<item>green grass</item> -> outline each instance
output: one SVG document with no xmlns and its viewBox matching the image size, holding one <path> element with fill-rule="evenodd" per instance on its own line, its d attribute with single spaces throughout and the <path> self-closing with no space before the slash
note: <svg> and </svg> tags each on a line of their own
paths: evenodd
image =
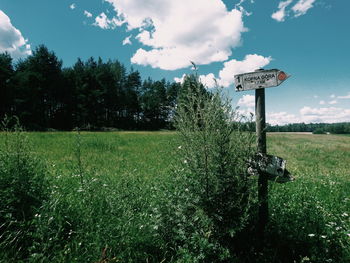
<svg viewBox="0 0 350 263">
<path fill-rule="evenodd" d="M 51 186 L 51 201 L 46 204 L 41 214 L 32 223 L 39 226 L 34 235 L 35 244 L 31 247 L 31 262 L 95 262 L 101 259 L 101 251 L 105 250 L 111 262 L 155 262 L 175 260 L 173 251 L 168 251 L 163 241 L 157 234 L 157 214 L 154 210 L 159 204 L 159 189 L 170 182 L 174 165 L 178 162 L 178 139 L 175 132 L 81 132 L 80 137 L 74 132 L 26 133 L 30 142 L 30 152 L 39 157 L 46 165 Z M 295 178 L 294 182 L 283 184 L 270 183 L 269 192 L 270 221 L 267 235 L 268 241 L 265 249 L 260 255 L 242 256 L 242 262 L 294 262 L 334 262 L 338 259 L 350 261 L 350 137 L 337 135 L 281 134 L 268 134 L 267 141 L 268 153 L 279 156 L 287 160 L 287 168 Z M 79 140 L 82 166 L 78 167 L 77 154 Z M 0 133 L 0 145 L 4 144 L 4 133 Z M 292 261 L 284 260 L 286 256 L 290 257 Z"/>
<path fill-rule="evenodd" d="M 163 172 L 168 168 L 175 148 L 174 142 L 175 138 L 174 133 L 170 132 L 111 132 L 107 133 L 99 132 L 83 132 L 80 134 L 81 148 L 81 154 L 83 166 L 87 169 L 94 169 L 101 175 L 105 174 L 109 175 L 120 176 L 131 173 L 148 178 Z M 32 145 L 32 151 L 37 154 L 47 162 L 54 170 L 65 173 L 72 172 L 72 166 L 76 165 L 77 136 L 77 132 L 61 132 L 41 133 L 27 133 Z"/>
</svg>

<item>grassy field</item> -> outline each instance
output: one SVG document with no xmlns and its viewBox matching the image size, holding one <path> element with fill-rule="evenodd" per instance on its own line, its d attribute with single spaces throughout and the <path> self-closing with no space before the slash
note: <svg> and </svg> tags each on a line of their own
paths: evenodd
<svg viewBox="0 0 350 263">
<path fill-rule="evenodd" d="M 157 205 L 159 182 L 169 180 L 174 168 L 181 157 L 178 153 L 180 145 L 175 132 L 83 132 L 78 136 L 75 132 L 25 133 L 29 139 L 29 152 L 40 158 L 48 172 L 49 181 L 52 188 L 49 201 L 45 204 L 46 210 L 36 215 L 34 221 L 40 226 L 35 243 L 30 248 L 30 262 L 102 262 L 105 253 L 110 262 L 180 262 L 166 248 L 157 234 L 157 224 L 152 221 L 156 214 L 153 210 Z M 269 192 L 270 221 L 267 236 L 270 244 L 258 255 L 244 256 L 240 262 L 294 262 L 338 262 L 335 260 L 350 260 L 350 137 L 337 135 L 283 134 L 267 135 L 268 153 L 282 157 L 287 160 L 287 168 L 295 178 L 294 182 L 283 184 L 270 183 Z M 0 136 L 0 145 L 4 144 L 5 136 L 2 132 Z"/>
</svg>

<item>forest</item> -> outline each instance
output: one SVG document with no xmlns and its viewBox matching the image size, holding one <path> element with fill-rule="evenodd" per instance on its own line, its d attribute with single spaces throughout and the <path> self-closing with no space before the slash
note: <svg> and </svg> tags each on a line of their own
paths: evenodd
<svg viewBox="0 0 350 263">
<path fill-rule="evenodd" d="M 31 56 L 14 63 L 10 55 L 6 53 L 0 54 L 0 116 L 1 120 L 5 114 L 18 117 L 22 125 L 28 130 L 71 130 L 76 127 L 89 130 L 101 130 L 112 127 L 116 129 L 129 130 L 141 129 L 154 130 L 169 128 L 171 118 L 179 89 L 180 84 L 168 82 L 164 79 L 155 81 L 150 78 L 142 80 L 139 72 L 132 69 L 127 70 L 125 66 L 117 60 L 104 62 L 101 58 L 95 59 L 91 57 L 86 62 L 79 59 L 72 67 L 62 68 L 62 62 L 53 51 L 49 51 L 45 45 L 38 46 Z"/>
<path fill-rule="evenodd" d="M 173 129 L 173 119 L 178 98 L 181 92 L 180 83 L 166 81 L 165 79 L 155 80 L 149 78 L 142 80 L 139 72 L 132 69 L 128 70 L 124 65 L 117 60 L 104 62 L 101 58 L 95 59 L 91 57 L 86 62 L 78 58 L 76 63 L 71 67 L 62 68 L 63 62 L 51 51 L 45 45 L 40 45 L 34 50 L 32 55 L 15 63 L 8 53 L 0 54 L 0 119 L 3 119 L 5 115 L 18 117 L 22 126 L 29 130 L 45 131 L 50 130 L 71 130 L 77 127 L 83 130 L 150 130 Z M 350 122 L 330 124 L 320 123 L 298 123 L 282 125 L 267 125 L 267 132 L 312 132 L 318 134 L 330 133 L 337 134 L 350 134 Z M 244 124 L 246 130 L 255 131 L 255 122 Z"/>
</svg>

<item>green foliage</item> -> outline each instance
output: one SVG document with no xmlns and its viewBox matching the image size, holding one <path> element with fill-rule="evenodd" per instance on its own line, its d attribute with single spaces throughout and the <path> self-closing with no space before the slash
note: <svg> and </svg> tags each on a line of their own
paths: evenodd
<svg viewBox="0 0 350 263">
<path fill-rule="evenodd" d="M 15 153 L 15 149 L 25 150 L 27 158 L 38 165 L 20 166 L 23 171 L 30 171 L 34 167 L 39 179 L 42 170 L 50 172 L 45 181 L 49 188 L 45 195 L 40 196 L 41 204 L 36 203 L 23 221 L 13 219 L 9 228 L 0 227 L 1 236 L 0 262 L 180 262 L 267 262 L 271 263 L 318 262 L 350 262 L 350 216 L 349 182 L 350 136 L 330 135 L 267 134 L 268 152 L 287 159 L 287 168 L 296 179 L 293 183 L 269 185 L 269 197 L 270 221 L 267 229 L 265 246 L 258 252 L 254 239 L 254 207 L 238 217 L 232 216 L 232 221 L 226 223 L 217 219 L 221 212 L 207 202 L 217 200 L 215 193 L 220 193 L 219 188 L 209 188 L 209 200 L 204 189 L 200 187 L 205 178 L 205 172 L 192 171 L 192 164 L 204 168 L 201 147 L 221 140 L 215 130 L 207 134 L 216 138 L 205 141 L 200 136 L 204 127 L 202 119 L 195 133 L 189 133 L 192 140 L 201 139 L 200 143 L 191 142 L 195 152 L 200 151 L 197 155 L 184 143 L 182 134 L 172 132 L 73 132 L 0 133 L 2 159 L 8 151 Z M 5 187 L 1 186 L 0 218 L 5 215 L 2 211 L 14 195 L 6 195 Z M 209 167 L 211 183 L 220 182 L 220 170 L 212 163 Z M 235 149 L 243 147 L 250 135 L 242 132 L 246 139 L 230 141 L 236 143 Z M 228 207 L 235 196 L 229 192 L 222 196 Z M 37 157 L 46 162 L 48 169 L 39 163 Z M 0 165 L 2 172 L 7 162 L 1 160 Z M 30 144 L 18 139 L 28 136 Z M 194 162 L 187 156 L 198 156 L 198 161 Z M 214 154 L 209 150 L 210 160 L 216 160 Z M 253 178 L 249 178 L 249 187 L 256 182 Z M 226 229 L 233 229 L 231 236 L 227 235 Z M 28 189 L 40 182 L 24 186 Z M 18 167 L 13 159 L 11 167 Z M 248 206 L 254 205 L 252 196 Z M 0 176 L 2 182 L 9 176 Z M 233 137 L 240 132 L 234 129 Z M 40 190 L 35 196 L 45 192 Z M 226 174 L 235 176 L 234 172 Z"/>
<path fill-rule="evenodd" d="M 41 45 L 34 50 L 33 54 L 24 59 L 17 62 L 13 68 L 11 56 L 6 53 L 0 55 L 0 119 L 5 115 L 15 115 L 19 117 L 23 126 L 30 130 L 47 130 L 51 129 L 68 130 L 78 127 L 88 130 L 100 130 L 107 127 L 132 130 L 139 129 L 162 129 L 172 127 L 173 108 L 176 100 L 179 84 L 166 82 L 164 79 L 160 81 L 149 80 L 142 82 L 140 73 L 132 69 L 128 71 L 118 60 L 105 62 L 100 58 L 96 60 L 92 57 L 85 62 L 80 59 L 71 67 L 62 69 L 62 63 L 54 52 L 48 50 L 47 46 Z"/>
<path fill-rule="evenodd" d="M 18 124 L 11 130 L 7 128 L 8 124 L 10 120 L 6 117 L 2 124 L 6 136 L 4 145 L 0 151 L 0 252 L 0 257 L 8 256 L 18 259 L 26 257 L 34 239 L 36 230 L 33 224 L 38 213 L 48 198 L 48 186 L 46 178 L 46 172 L 43 166 L 39 160 L 31 155 L 24 135 Z"/>
<path fill-rule="evenodd" d="M 291 124 L 281 125 L 268 126 L 267 131 L 270 132 L 312 132 L 315 134 L 322 134 L 326 133 L 339 134 L 350 134 L 350 123 L 348 122 L 345 122 L 341 123 L 311 123 L 307 124 L 303 123 L 295 123 Z"/>
<path fill-rule="evenodd" d="M 178 105 L 175 125 L 180 135 L 179 156 L 180 154 L 180 167 L 175 170 L 175 178 L 171 190 L 162 189 L 165 196 L 160 199 L 169 201 L 158 209 L 164 210 L 159 215 L 160 221 L 160 232 L 166 243 L 177 250 L 177 261 L 182 262 L 218 262 L 230 258 L 229 244 L 236 232 L 241 231 L 247 222 L 249 216 L 251 197 L 251 183 L 246 174 L 246 162 L 253 152 L 252 147 L 253 137 L 248 133 L 242 133 L 231 124 L 237 116 L 230 106 L 230 101 L 224 100 L 219 90 L 213 93 L 207 92 L 196 76 L 187 76 L 184 81 L 182 95 Z"/>
<path fill-rule="evenodd" d="M 12 82 L 14 70 L 12 64 L 12 60 L 11 56 L 7 53 L 2 53 L 4 54 L 0 54 L 0 119 L 4 118 L 6 113 L 10 114 L 11 112 L 11 101 L 13 101 L 13 94 L 14 96 L 12 89 L 11 90 L 12 85 L 11 80 Z"/>
<path fill-rule="evenodd" d="M 313 133 L 314 134 L 325 134 L 325 132 L 322 128 L 318 128 L 314 130 Z"/>
</svg>

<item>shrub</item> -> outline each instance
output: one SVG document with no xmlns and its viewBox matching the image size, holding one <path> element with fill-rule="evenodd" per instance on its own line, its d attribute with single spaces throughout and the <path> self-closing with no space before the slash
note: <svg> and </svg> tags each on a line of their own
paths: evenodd
<svg viewBox="0 0 350 263">
<path fill-rule="evenodd" d="M 167 204 L 160 207 L 160 235 L 165 239 L 165 243 L 170 244 L 177 252 L 179 262 L 218 262 L 230 258 L 229 243 L 238 231 L 242 230 L 248 219 L 252 200 L 251 183 L 246 174 L 246 162 L 253 152 L 252 144 L 254 138 L 250 133 L 240 132 L 237 113 L 231 108 L 231 102 L 222 95 L 222 91 L 218 89 L 214 92 L 208 92 L 199 81 L 197 75 L 186 76 L 182 89 L 182 93 L 177 108 L 175 124 L 180 136 L 179 152 L 181 165 L 176 169 L 172 188 L 167 186 L 162 191 L 165 196 L 159 199 L 166 200 Z"/>
</svg>

